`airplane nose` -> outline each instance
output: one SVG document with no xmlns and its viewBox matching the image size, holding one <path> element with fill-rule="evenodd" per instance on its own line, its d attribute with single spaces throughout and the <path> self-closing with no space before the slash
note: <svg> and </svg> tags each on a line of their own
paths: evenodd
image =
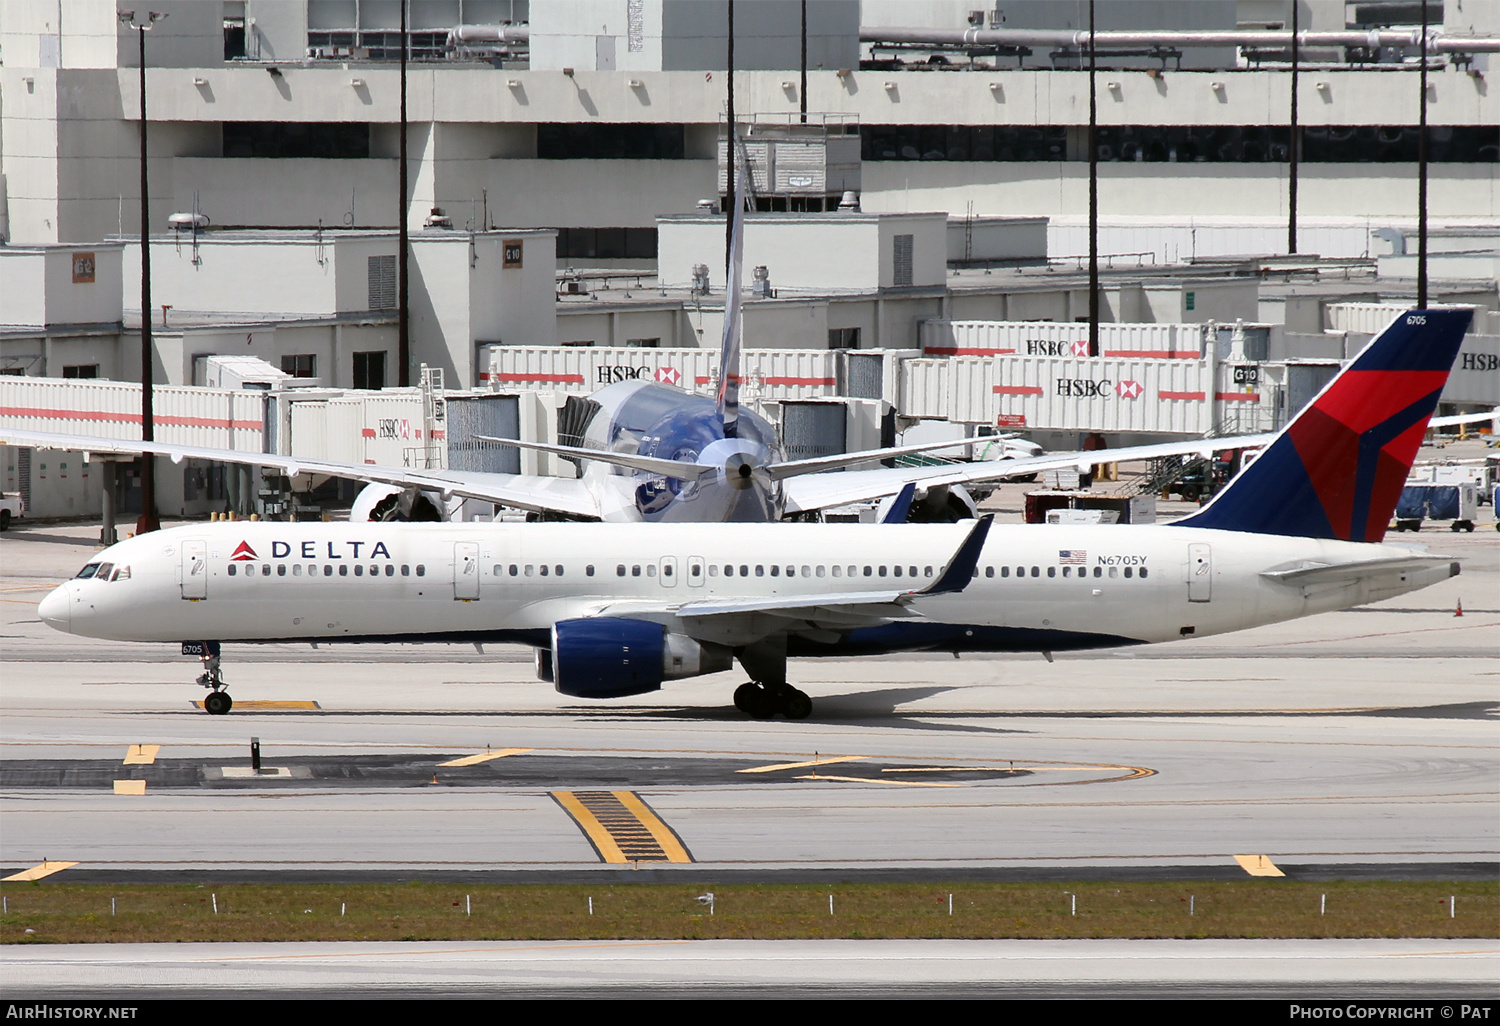
<svg viewBox="0 0 1500 1026">
<path fill-rule="evenodd" d="M 71 595 L 70 591 L 71 585 L 66 583 L 52 591 L 38 606 L 38 617 L 51 628 L 64 632 L 70 632 Z"/>
</svg>

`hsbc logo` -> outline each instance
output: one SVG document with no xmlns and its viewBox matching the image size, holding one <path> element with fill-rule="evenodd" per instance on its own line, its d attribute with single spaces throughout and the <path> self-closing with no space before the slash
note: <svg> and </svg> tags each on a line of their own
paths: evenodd
<svg viewBox="0 0 1500 1026">
<path fill-rule="evenodd" d="M 1041 340 L 1026 340 L 1026 355 L 1033 356 L 1062 356 L 1077 355 L 1073 348 L 1073 344 L 1065 341 Z"/>
<path fill-rule="evenodd" d="M 1089 357 L 1089 344 L 1087 340 L 1064 341 L 1028 340 L 1026 344 L 1026 355 L 1040 356 L 1075 357 Z"/>
<path fill-rule="evenodd" d="M 654 373 L 655 380 L 659 383 L 670 385 L 678 385 L 681 380 L 681 374 L 675 367 L 660 367 Z"/>
<path fill-rule="evenodd" d="M 1135 399 L 1141 396 L 1145 390 L 1143 385 L 1136 381 L 1128 380 L 1117 383 L 1114 390 L 1122 398 L 1131 399 Z"/>
<path fill-rule="evenodd" d="M 1105 397 L 1110 390 L 1112 383 L 1107 380 L 1094 381 L 1087 379 L 1069 379 L 1063 378 L 1056 381 L 1056 394 L 1063 397 L 1080 398 L 1090 398 Z"/>
<path fill-rule="evenodd" d="M 604 385 L 643 378 L 647 372 L 647 367 L 611 365 L 598 366 L 596 375 L 598 384 Z"/>
</svg>

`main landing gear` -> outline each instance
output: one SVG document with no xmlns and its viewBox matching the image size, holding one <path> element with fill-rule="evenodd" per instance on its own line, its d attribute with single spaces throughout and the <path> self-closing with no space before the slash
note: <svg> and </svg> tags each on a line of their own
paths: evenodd
<svg viewBox="0 0 1500 1026">
<path fill-rule="evenodd" d="M 812 702 L 807 694 L 784 683 L 774 686 L 752 681 L 739 686 L 734 693 L 734 703 L 737 708 L 756 719 L 768 719 L 780 712 L 789 719 L 800 720 L 809 717 L 812 710 Z"/>
<path fill-rule="evenodd" d="M 754 679 L 736 688 L 734 702 L 737 708 L 756 719 L 768 719 L 779 713 L 790 719 L 799 720 L 808 718 L 812 711 L 812 702 L 807 694 L 786 683 L 786 640 L 784 636 L 777 638 L 768 638 L 742 649 L 736 653 L 742 666 Z"/>
<path fill-rule="evenodd" d="M 215 651 L 211 654 L 204 654 L 200 656 L 205 671 L 197 678 L 197 683 L 211 690 L 202 703 L 205 711 L 212 715 L 223 715 L 229 712 L 233 704 L 231 696 L 224 690 L 227 686 L 221 674 L 219 654 Z"/>
</svg>

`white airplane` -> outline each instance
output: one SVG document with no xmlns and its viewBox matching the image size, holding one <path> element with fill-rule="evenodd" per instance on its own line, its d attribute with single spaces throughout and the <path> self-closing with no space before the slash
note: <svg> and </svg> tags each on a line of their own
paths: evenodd
<svg viewBox="0 0 1500 1026">
<path fill-rule="evenodd" d="M 1374 601 L 1422 588 L 1459 572 L 1455 560 L 1380 542 L 1472 314 L 1418 309 L 1396 319 L 1283 430 L 1265 452 L 1200 511 L 1170 526 L 994 525 L 989 517 L 963 525 L 735 524 L 322 524 L 223 522 L 179 527 L 134 538 L 107 548 L 39 605 L 41 620 L 63 632 L 115 640 L 178 641 L 205 661 L 206 710 L 225 714 L 232 704 L 220 672 L 219 642 L 514 642 L 535 646 L 539 676 L 569 696 L 603 698 L 646 693 L 671 680 L 730 669 L 736 658 L 752 679 L 735 691 L 735 705 L 752 716 L 807 717 L 812 702 L 787 681 L 787 657 L 915 651 L 1055 651 L 1147 643 L 1223 633 Z"/>
</svg>

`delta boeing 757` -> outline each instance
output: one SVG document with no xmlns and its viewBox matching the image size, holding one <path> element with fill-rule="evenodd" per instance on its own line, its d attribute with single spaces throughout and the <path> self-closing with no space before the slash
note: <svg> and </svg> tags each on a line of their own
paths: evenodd
<svg viewBox="0 0 1500 1026">
<path fill-rule="evenodd" d="M 925 651 L 1042 653 L 1148 643 L 1229 632 L 1366 603 L 1420 589 L 1459 572 L 1456 561 L 1381 541 L 1472 314 L 1465 310 L 1415 310 L 1399 317 L 1284 428 L 1258 459 L 1196 514 L 1164 526 L 993 525 L 990 517 L 958 524 L 659 524 L 537 523 L 325 524 L 221 522 L 172 528 L 110 546 L 40 604 L 39 616 L 60 631 L 91 637 L 148 642 L 179 641 L 205 658 L 206 710 L 225 714 L 231 706 L 219 666 L 219 642 L 513 642 L 535 647 L 539 676 L 569 696 L 607 698 L 656 691 L 663 682 L 731 669 L 736 659 L 752 679 L 735 691 L 735 705 L 752 716 L 807 717 L 812 701 L 787 681 L 788 657 Z"/>
</svg>

